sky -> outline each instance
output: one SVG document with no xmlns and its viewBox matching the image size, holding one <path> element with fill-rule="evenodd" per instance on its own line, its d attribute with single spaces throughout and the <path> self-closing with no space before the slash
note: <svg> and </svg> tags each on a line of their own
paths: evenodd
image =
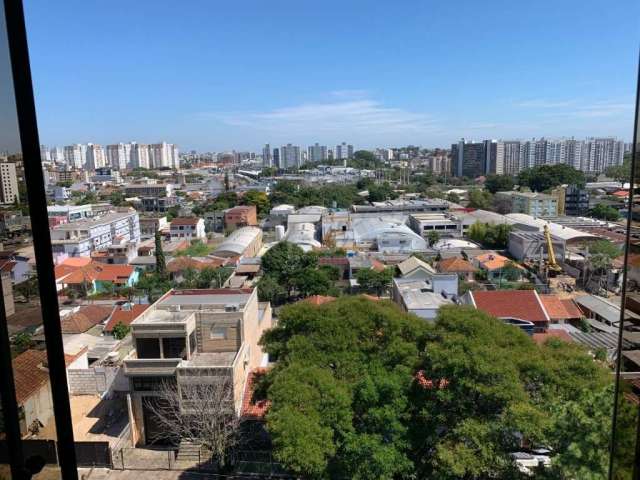
<svg viewBox="0 0 640 480">
<path fill-rule="evenodd" d="M 50 145 L 91 142 L 105 144 L 122 141 L 155 142 L 163 140 L 178 144 L 181 150 L 220 151 L 233 149 L 258 151 L 264 145 L 353 143 L 356 149 L 413 144 L 428 147 L 446 147 L 459 139 L 610 136 L 631 140 L 640 38 L 640 3 L 636 0 L 542 0 L 534 2 L 507 0 L 365 0 L 109 0 L 67 0 L 53 4 L 48 0 L 24 0 L 41 142 Z"/>
</svg>

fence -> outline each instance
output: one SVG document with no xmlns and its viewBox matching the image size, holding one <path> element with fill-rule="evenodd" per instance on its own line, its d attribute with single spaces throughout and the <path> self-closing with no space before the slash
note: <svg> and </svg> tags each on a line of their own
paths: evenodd
<svg viewBox="0 0 640 480">
<path fill-rule="evenodd" d="M 288 473 L 273 457 L 270 451 L 237 451 L 233 473 L 221 474 L 216 461 L 212 459 L 202 451 L 192 458 L 186 459 L 178 459 L 176 450 L 169 448 L 157 448 L 121 448 L 113 452 L 111 468 L 121 470 L 175 470 L 206 473 L 212 478 L 238 479 L 275 478 L 290 479 L 297 478 Z"/>
<path fill-rule="evenodd" d="M 89 467 L 112 468 L 112 461 L 111 450 L 108 442 L 99 442 L 85 441 L 83 442 L 75 442 L 75 447 L 77 463 L 78 467 Z"/>
</svg>

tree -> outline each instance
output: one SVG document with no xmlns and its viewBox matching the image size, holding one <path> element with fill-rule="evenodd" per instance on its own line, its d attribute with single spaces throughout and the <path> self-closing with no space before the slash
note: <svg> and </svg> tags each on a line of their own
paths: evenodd
<svg viewBox="0 0 640 480">
<path fill-rule="evenodd" d="M 545 191 L 562 184 L 584 186 L 585 182 L 585 177 L 584 173 L 566 164 L 557 164 L 555 165 L 542 165 L 523 170 L 518 175 L 518 183 L 521 187 L 525 186 L 536 192 Z"/>
<path fill-rule="evenodd" d="M 369 201 L 373 202 L 386 201 L 384 200 L 394 199 L 398 197 L 398 195 L 387 181 L 383 183 L 378 185 L 374 184 L 370 185 L 368 190 L 369 194 L 368 197 Z"/>
<path fill-rule="evenodd" d="M 604 172 L 606 176 L 615 180 L 620 183 L 623 188 L 624 184 L 630 181 L 631 173 L 631 166 L 630 157 L 625 159 L 622 165 L 617 165 L 611 166 L 606 168 Z"/>
<path fill-rule="evenodd" d="M 120 340 L 125 338 L 129 333 L 131 329 L 131 327 L 127 325 L 120 321 L 113 327 L 112 332 L 113 335 L 115 339 Z"/>
<path fill-rule="evenodd" d="M 487 209 L 491 206 L 493 198 L 492 193 L 478 189 L 474 189 L 469 192 L 469 200 L 468 207 L 472 208 L 483 209 Z"/>
<path fill-rule="evenodd" d="M 16 334 L 13 338 L 12 342 L 15 349 L 16 353 L 21 353 L 29 349 L 35 345 L 35 343 L 32 338 L 30 334 L 26 332 L 21 332 Z"/>
<path fill-rule="evenodd" d="M 608 221 L 615 221 L 619 219 L 620 215 L 619 211 L 613 207 L 608 205 L 601 204 L 597 204 L 590 212 L 592 217 Z"/>
<path fill-rule="evenodd" d="M 163 250 L 161 235 L 159 230 L 156 230 L 155 235 L 155 257 L 156 261 L 155 266 L 155 272 L 161 277 L 166 277 L 167 273 L 166 266 L 166 262 Z"/>
<path fill-rule="evenodd" d="M 255 205 L 258 215 L 264 215 L 268 213 L 270 208 L 270 203 L 269 198 L 266 193 L 255 190 L 252 190 L 245 192 L 241 199 L 241 203 L 244 205 Z"/>
<path fill-rule="evenodd" d="M 458 194 L 454 192 L 451 192 L 447 194 L 446 199 L 447 200 L 450 202 L 458 204 L 460 203 L 460 198 Z"/>
<path fill-rule="evenodd" d="M 233 272 L 232 268 L 226 267 L 221 267 L 215 268 L 209 267 L 205 267 L 198 274 L 196 282 L 196 288 L 222 288 Z"/>
<path fill-rule="evenodd" d="M 494 194 L 499 191 L 510 191 L 514 189 L 515 184 L 513 176 L 507 175 L 497 175 L 493 174 L 487 176 L 485 181 L 484 186 L 490 193 Z"/>
<path fill-rule="evenodd" d="M 327 295 L 328 291 L 331 287 L 332 283 L 325 271 L 318 269 L 309 267 L 299 271 L 296 275 L 294 281 L 296 290 L 300 293 L 301 296 L 306 297 L 313 295 Z"/>
<path fill-rule="evenodd" d="M 34 276 L 32 276 L 14 286 L 16 292 L 23 296 L 28 303 L 32 296 L 38 295 L 39 291 L 38 279 Z"/>
<path fill-rule="evenodd" d="M 349 162 L 350 166 L 360 169 L 375 169 L 381 167 L 381 162 L 378 161 L 374 153 L 369 151 L 363 150 L 359 150 L 354 152 L 353 157 Z"/>
<path fill-rule="evenodd" d="M 503 249 L 507 247 L 511 226 L 507 224 L 501 224 L 483 223 L 478 221 L 470 226 L 467 234 L 470 239 L 483 245 L 488 248 Z"/>
<path fill-rule="evenodd" d="M 263 275 L 260 279 L 257 284 L 259 300 L 265 302 L 269 302 L 275 305 L 279 305 L 284 302 L 288 293 L 285 288 L 281 285 L 273 275 Z"/>
<path fill-rule="evenodd" d="M 371 268 L 365 268 L 358 270 L 356 277 L 360 288 L 365 291 L 378 294 L 376 296 L 381 296 L 389 287 L 393 278 L 394 270 L 393 268 L 387 268 L 379 272 Z"/>
<path fill-rule="evenodd" d="M 125 202 L 125 198 L 124 194 L 120 191 L 115 191 L 110 194 L 109 199 L 109 203 L 115 207 L 123 205 Z"/>
<path fill-rule="evenodd" d="M 224 188 L 225 192 L 231 191 L 230 190 L 230 182 L 229 175 L 228 171 L 225 171 L 224 178 Z"/>
<path fill-rule="evenodd" d="M 204 449 L 212 454 L 213 459 L 223 470 L 229 467 L 233 462 L 234 449 L 238 444 L 240 437 L 240 423 L 234 408 L 234 392 L 232 378 L 225 376 L 213 376 L 209 377 L 199 376 L 199 383 L 182 383 L 179 389 L 176 381 L 163 381 L 155 396 L 146 398 L 145 404 L 156 420 L 162 432 L 162 438 L 155 438 L 150 441 L 168 440 L 176 445 L 183 439 L 189 439 L 201 445 Z"/>
<path fill-rule="evenodd" d="M 262 267 L 266 275 L 270 275 L 281 285 L 285 288 L 288 296 L 291 296 L 296 285 L 296 278 L 300 275 L 302 271 L 308 268 L 315 268 L 317 264 L 317 257 L 311 254 L 307 254 L 298 246 L 292 243 L 286 242 L 280 242 L 268 250 L 262 258 Z"/>
<path fill-rule="evenodd" d="M 427 240 L 429 247 L 433 247 L 440 239 L 440 234 L 435 230 L 431 230 L 428 235 Z"/>
</svg>

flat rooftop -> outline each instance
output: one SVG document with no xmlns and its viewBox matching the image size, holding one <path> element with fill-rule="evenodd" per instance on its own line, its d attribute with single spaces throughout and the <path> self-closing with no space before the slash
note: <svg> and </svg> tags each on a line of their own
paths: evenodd
<svg viewBox="0 0 640 480">
<path fill-rule="evenodd" d="M 186 322 L 193 312 L 174 311 L 153 309 L 145 315 L 144 314 L 132 322 L 132 325 L 158 324 L 175 323 L 182 323 Z"/>
<path fill-rule="evenodd" d="M 180 364 L 180 368 L 199 367 L 227 367 L 232 365 L 238 352 L 233 351 L 228 352 L 198 352 L 192 355 L 190 360 L 183 360 Z"/>
<path fill-rule="evenodd" d="M 241 307 L 247 303 L 253 291 L 252 289 L 230 289 L 213 289 L 191 290 L 179 290 L 170 292 L 157 303 L 159 307 L 178 305 L 198 307 L 203 306 L 218 306 L 223 307 L 227 305 L 237 305 Z"/>
<path fill-rule="evenodd" d="M 117 212 L 111 213 L 90 219 L 77 221 L 56 226 L 54 230 L 62 231 L 67 230 L 71 231 L 76 230 L 88 229 L 97 226 L 112 223 L 138 214 L 134 210 L 129 212 Z"/>
</svg>

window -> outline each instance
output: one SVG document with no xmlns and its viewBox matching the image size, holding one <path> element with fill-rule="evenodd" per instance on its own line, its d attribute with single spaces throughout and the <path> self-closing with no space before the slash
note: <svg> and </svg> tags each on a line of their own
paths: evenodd
<svg viewBox="0 0 640 480">
<path fill-rule="evenodd" d="M 226 327 L 222 327 L 212 326 L 210 330 L 210 339 L 224 340 L 227 336 L 227 329 Z"/>
</svg>

